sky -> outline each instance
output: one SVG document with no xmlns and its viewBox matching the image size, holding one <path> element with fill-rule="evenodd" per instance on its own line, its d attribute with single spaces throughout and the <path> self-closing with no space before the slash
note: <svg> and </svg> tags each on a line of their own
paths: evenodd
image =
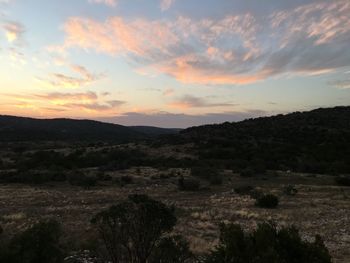
<svg viewBox="0 0 350 263">
<path fill-rule="evenodd" d="M 203 124 L 242 120 L 248 118 L 350 104 L 350 0 L 344 0 L 176 0 L 0 0 L 0 115 L 11 115 L 41 118 L 65 118 L 92 119 L 127 125 L 146 125 L 182 128 Z"/>
</svg>

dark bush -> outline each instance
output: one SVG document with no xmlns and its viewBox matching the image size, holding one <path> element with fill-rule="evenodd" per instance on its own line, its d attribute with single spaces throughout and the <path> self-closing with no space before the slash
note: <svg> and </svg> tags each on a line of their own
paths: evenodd
<svg viewBox="0 0 350 263">
<path fill-rule="evenodd" d="M 251 177 L 255 176 L 255 171 L 251 168 L 247 168 L 243 169 L 240 173 L 240 176 L 245 177 Z"/>
<path fill-rule="evenodd" d="M 122 184 L 126 185 L 127 184 L 132 184 L 134 180 L 135 179 L 131 176 L 127 175 L 122 175 L 120 179 Z"/>
<path fill-rule="evenodd" d="M 108 252 L 110 259 L 113 263 L 120 262 L 148 262 L 148 260 L 154 252 L 157 245 L 161 240 L 164 234 L 169 233 L 175 225 L 177 220 L 174 214 L 174 208 L 152 199 L 145 195 L 130 195 L 127 201 L 122 201 L 106 210 L 99 213 L 92 219 L 92 223 L 95 225 Z"/>
<path fill-rule="evenodd" d="M 215 168 L 205 166 L 201 167 L 197 166 L 199 167 L 195 167 L 191 168 L 191 176 L 203 179 L 209 182 L 213 185 L 221 185 L 223 182 L 223 178 L 222 176 L 217 169 L 213 169 Z"/>
<path fill-rule="evenodd" d="M 63 262 L 63 252 L 60 246 L 61 229 L 59 223 L 53 220 L 42 222 L 35 225 L 21 233 L 16 235 L 10 242 L 5 252 L 0 260 L 0 262 L 13 263 L 59 263 Z"/>
<path fill-rule="evenodd" d="M 255 205 L 262 208 L 276 208 L 278 206 L 279 202 L 279 201 L 278 197 L 272 194 L 266 194 L 264 195 L 263 195 L 257 199 Z"/>
<path fill-rule="evenodd" d="M 199 190 L 200 186 L 200 181 L 194 178 L 185 178 L 182 176 L 181 176 L 178 181 L 178 186 L 179 190 L 184 191 L 195 191 Z"/>
<path fill-rule="evenodd" d="M 315 241 L 311 242 L 303 241 L 300 236 L 298 230 L 294 227 L 283 227 L 279 231 L 273 223 L 264 223 L 258 225 L 257 229 L 251 233 L 244 232 L 240 225 L 230 224 L 227 225 L 223 224 L 220 227 L 220 237 L 219 244 L 204 261 L 207 263 L 279 263 L 331 263 L 331 258 L 328 251 L 320 237 L 316 236 Z"/>
<path fill-rule="evenodd" d="M 96 186 L 97 182 L 97 178 L 93 176 L 89 176 L 82 174 L 84 173 L 75 172 L 77 173 L 70 174 L 68 177 L 68 181 L 71 185 L 75 186 L 79 186 L 82 187 L 87 190 L 94 186 Z"/>
<path fill-rule="evenodd" d="M 113 177 L 112 179 L 112 176 L 109 175 L 102 172 L 101 172 L 97 174 L 97 179 L 100 181 L 112 181 Z"/>
<path fill-rule="evenodd" d="M 299 191 L 295 188 L 296 187 L 292 185 L 288 185 L 283 188 L 283 193 L 289 196 L 295 196 L 298 192 Z"/>
<path fill-rule="evenodd" d="M 193 257 L 194 257 L 192 253 L 189 248 L 189 242 L 179 235 L 171 236 L 162 238 L 156 247 L 154 253 L 153 253 L 149 262 L 153 263 L 166 262 L 177 263 L 181 263 L 192 262 Z"/>
<path fill-rule="evenodd" d="M 234 188 L 235 193 L 239 194 L 240 195 L 250 195 L 250 194 L 254 189 L 254 187 L 249 185 L 244 185 L 242 186 L 241 186 Z"/>
<path fill-rule="evenodd" d="M 335 182 L 340 186 L 350 186 L 350 176 L 338 176 L 335 178 Z"/>
</svg>

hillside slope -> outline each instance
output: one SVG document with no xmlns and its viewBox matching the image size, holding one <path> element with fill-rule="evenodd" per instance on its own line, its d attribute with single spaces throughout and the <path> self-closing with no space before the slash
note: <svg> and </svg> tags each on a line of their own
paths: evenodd
<svg viewBox="0 0 350 263">
<path fill-rule="evenodd" d="M 297 171 L 323 173 L 350 173 L 350 107 L 336 107 L 319 109 L 308 112 L 297 112 L 289 114 L 247 120 L 236 123 L 225 123 L 217 125 L 208 125 L 186 129 L 180 133 L 179 137 L 174 137 L 173 140 L 178 143 L 194 143 L 196 151 L 200 159 L 215 162 L 236 169 L 242 169 L 251 168 L 256 170 L 273 169 L 289 169 Z"/>
<path fill-rule="evenodd" d="M 92 141 L 101 140 L 116 141 L 121 142 L 145 138 L 145 135 L 130 128 L 124 126 L 113 124 L 109 124 L 95 121 L 87 120 L 59 119 L 38 119 L 10 116 L 0 116 L 0 141 L 30 141 L 61 140 Z"/>
</svg>

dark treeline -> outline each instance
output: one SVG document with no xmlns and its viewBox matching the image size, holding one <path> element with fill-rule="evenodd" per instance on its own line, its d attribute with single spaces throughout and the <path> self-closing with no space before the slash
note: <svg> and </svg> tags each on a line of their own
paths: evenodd
<svg viewBox="0 0 350 263">
<path fill-rule="evenodd" d="M 350 173 L 350 107 L 334 107 L 336 108 L 320 109 L 302 113 L 298 112 L 290 114 L 246 120 L 238 123 L 225 123 L 218 125 L 209 125 L 190 128 L 183 131 L 179 135 L 169 136 L 160 141 L 159 144 L 165 143 L 176 144 L 194 143 L 194 152 L 203 163 L 210 163 L 214 165 L 238 170 L 246 173 L 257 174 L 262 173 L 266 170 L 290 170 L 298 172 L 329 174 L 335 174 Z"/>
</svg>

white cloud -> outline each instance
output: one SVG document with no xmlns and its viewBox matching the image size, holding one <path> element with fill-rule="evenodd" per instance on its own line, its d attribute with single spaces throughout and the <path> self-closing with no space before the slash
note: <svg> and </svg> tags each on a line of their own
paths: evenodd
<svg viewBox="0 0 350 263">
<path fill-rule="evenodd" d="M 176 0 L 161 0 L 160 7 L 161 10 L 164 11 L 168 10 L 172 5 L 175 1 Z"/>
<path fill-rule="evenodd" d="M 115 0 L 89 0 L 90 3 L 104 4 L 108 6 L 112 6 L 113 7 L 117 5 L 117 1 Z"/>
</svg>

